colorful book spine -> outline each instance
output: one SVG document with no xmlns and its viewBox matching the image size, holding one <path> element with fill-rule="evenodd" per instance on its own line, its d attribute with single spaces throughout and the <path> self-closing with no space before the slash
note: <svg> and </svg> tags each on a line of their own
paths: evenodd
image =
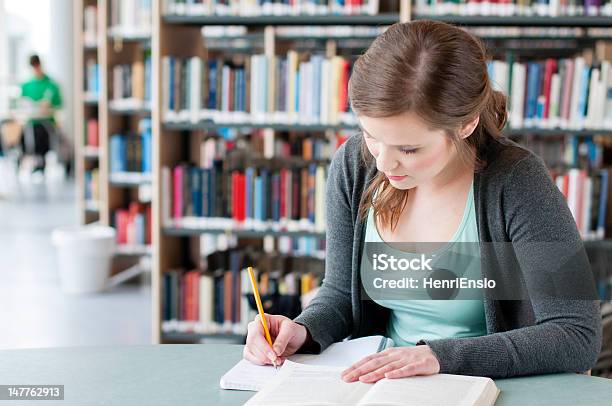
<svg viewBox="0 0 612 406">
<path fill-rule="evenodd" d="M 509 127 L 519 129 L 536 128 L 565 130 L 600 129 L 604 130 L 612 128 L 612 66 L 609 60 L 596 61 L 589 65 L 584 58 L 580 57 L 555 60 L 550 58 L 543 61 L 511 62 L 511 85 L 505 87 L 509 102 Z M 494 61 L 489 65 L 490 79 L 498 90 L 502 90 L 498 84 L 506 76 L 503 69 L 497 69 L 498 65 L 506 65 L 506 61 Z"/>
<path fill-rule="evenodd" d="M 99 95 L 100 87 L 100 70 L 99 65 L 95 59 L 89 58 L 86 63 L 85 84 L 85 91 L 88 97 L 96 100 Z"/>
<path fill-rule="evenodd" d="M 99 201 L 100 196 L 99 189 L 99 171 L 97 167 L 91 170 L 85 171 L 85 188 L 84 195 L 86 201 L 95 202 Z"/>
<path fill-rule="evenodd" d="M 162 279 L 162 330 L 167 331 L 177 331 L 216 334 L 230 333 L 239 334 L 246 334 L 247 324 L 255 318 L 257 311 L 246 269 L 247 263 L 255 262 L 254 269 L 260 292 L 264 300 L 265 311 L 294 317 L 301 312 L 303 296 L 314 293 L 321 282 L 324 265 L 322 260 L 308 260 L 298 257 L 279 256 L 277 261 L 264 260 L 262 255 L 255 252 L 255 258 L 240 250 L 214 251 L 205 257 L 203 269 L 185 270 L 175 269 L 164 272 Z"/>
<path fill-rule="evenodd" d="M 86 145 L 92 147 L 99 147 L 99 128 L 98 121 L 95 117 L 87 120 L 86 129 Z"/>
<path fill-rule="evenodd" d="M 110 138 L 109 144 L 110 146 L 110 169 L 111 173 L 124 172 L 135 172 L 150 173 L 152 168 L 152 142 L 151 123 L 150 119 L 142 119 L 139 124 L 139 128 L 140 134 L 113 134 Z"/>
<path fill-rule="evenodd" d="M 535 0 L 531 1 L 519 0 L 488 1 L 474 0 L 469 0 L 465 2 L 457 2 L 453 0 L 435 1 L 417 0 L 413 12 L 418 15 L 443 15 L 474 16 L 535 16 L 548 17 L 571 16 L 612 16 L 612 6 L 608 0 L 580 0 L 574 1 L 552 0 Z"/>
<path fill-rule="evenodd" d="M 142 246 L 151 244 L 151 236 L 152 232 L 151 221 L 151 206 L 135 202 L 129 204 L 128 208 L 115 210 L 114 215 L 114 226 L 116 229 L 116 241 L 119 245 Z"/>
<path fill-rule="evenodd" d="M 242 55 L 230 60 L 219 59 L 204 61 L 197 57 L 184 59 L 167 56 L 163 58 L 163 117 L 166 122 L 198 122 L 202 120 L 210 120 L 220 123 L 258 123 L 265 122 L 308 125 L 315 124 L 334 125 L 339 124 L 356 125 L 356 120 L 350 110 L 348 99 L 348 82 L 352 61 L 339 56 L 328 58 L 316 54 L 309 57 L 290 50 L 286 56 Z"/>
</svg>

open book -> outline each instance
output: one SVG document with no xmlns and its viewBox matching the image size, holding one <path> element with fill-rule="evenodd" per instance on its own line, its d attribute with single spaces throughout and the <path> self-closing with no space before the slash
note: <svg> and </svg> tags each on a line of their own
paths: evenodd
<svg viewBox="0 0 612 406">
<path fill-rule="evenodd" d="M 333 366 L 349 366 L 368 355 L 378 352 L 393 346 L 393 340 L 382 336 L 370 336 L 331 344 L 326 350 L 317 355 L 309 354 L 295 354 L 287 358 L 295 363 Z M 220 388 L 225 389 L 232 389 L 254 391 L 259 391 L 281 371 L 270 365 L 263 366 L 254 364 L 249 361 L 242 359 L 220 379 Z"/>
<path fill-rule="evenodd" d="M 278 374 L 268 385 L 248 401 L 244 406 L 278 406 L 282 405 L 311 406 L 318 405 L 341 406 L 345 405 L 368 406 L 412 406 L 445 405 L 472 406 L 493 406 L 500 391 L 491 378 L 443 374 L 393 379 L 383 379 L 373 384 L 358 382 L 345 383 L 340 377 L 344 367 L 299 364 L 286 360 Z"/>
</svg>

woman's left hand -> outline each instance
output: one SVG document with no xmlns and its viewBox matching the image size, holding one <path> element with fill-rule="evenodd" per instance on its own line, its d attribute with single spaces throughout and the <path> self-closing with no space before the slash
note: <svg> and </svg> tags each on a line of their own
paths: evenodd
<svg viewBox="0 0 612 406">
<path fill-rule="evenodd" d="M 440 365 L 438 360 L 429 346 L 425 345 L 420 345 L 412 347 L 395 347 L 389 348 L 381 352 L 367 356 L 342 372 L 341 378 L 346 382 L 352 382 L 358 380 L 365 383 L 373 383 L 383 378 L 400 378 L 417 375 L 428 375 L 437 374 L 440 370 Z"/>
</svg>

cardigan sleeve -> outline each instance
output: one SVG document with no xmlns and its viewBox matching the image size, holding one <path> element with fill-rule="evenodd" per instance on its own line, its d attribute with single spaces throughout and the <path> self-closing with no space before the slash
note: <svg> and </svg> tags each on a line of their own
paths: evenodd
<svg viewBox="0 0 612 406">
<path fill-rule="evenodd" d="M 354 140 L 347 140 L 338 150 L 334 156 L 330 165 L 326 187 L 326 244 L 325 275 L 320 288 L 311 302 L 294 321 L 306 327 L 312 339 L 298 352 L 306 352 L 319 353 L 333 343 L 342 340 L 350 334 L 352 327 L 351 283 L 352 277 L 353 232 L 354 228 L 350 200 L 350 191 L 351 167 L 350 158 L 347 153 L 347 145 L 352 144 Z"/>
<path fill-rule="evenodd" d="M 546 249 L 546 243 L 559 242 L 564 247 L 570 247 L 565 259 L 570 258 L 575 280 L 592 280 L 589 263 L 578 231 L 570 211 L 562 195 L 550 177 L 542 161 L 531 153 L 516 164 L 505 182 L 501 202 L 507 234 L 511 240 L 517 262 L 524 278 L 535 320 L 533 325 L 473 338 L 422 340 L 417 344 L 427 344 L 439 359 L 442 373 L 489 376 L 495 378 L 500 378 L 523 375 L 565 372 L 583 372 L 595 365 L 601 346 L 601 320 L 599 302 L 592 297 L 576 300 L 566 297 L 545 297 L 538 294 L 532 295 L 543 286 L 534 286 L 541 278 L 535 272 L 544 264 L 560 264 L 559 249 Z"/>
</svg>

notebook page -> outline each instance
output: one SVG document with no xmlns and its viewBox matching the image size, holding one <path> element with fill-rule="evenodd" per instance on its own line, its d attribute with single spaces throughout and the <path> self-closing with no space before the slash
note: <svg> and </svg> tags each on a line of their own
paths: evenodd
<svg viewBox="0 0 612 406">
<path fill-rule="evenodd" d="M 494 386 L 493 381 L 489 378 L 444 374 L 429 375 L 395 379 L 383 379 L 377 382 L 362 400 L 358 406 L 382 405 L 415 406 L 440 405 L 474 406 L 478 404 L 479 399 L 489 384 Z M 493 404 L 496 397 L 489 404 Z"/>
<path fill-rule="evenodd" d="M 355 405 L 373 385 L 359 382 L 346 383 L 341 378 L 342 367 L 310 365 L 299 364 L 287 360 L 274 380 L 248 401 L 245 406 L 263 405 L 268 406 L 285 406 L 290 404 L 294 406 L 313 406 L 317 405 L 340 406 Z"/>
<path fill-rule="evenodd" d="M 275 377 L 279 371 L 270 365 L 268 366 L 256 365 L 245 359 L 242 359 L 220 378 L 220 387 L 223 389 L 232 389 L 254 391 L 258 391 Z"/>
<path fill-rule="evenodd" d="M 304 364 L 338 366 L 349 366 L 367 356 L 382 350 L 387 346 L 392 346 L 392 340 L 379 335 L 375 336 L 368 336 L 346 341 L 333 343 L 324 351 L 320 355 L 306 354 L 296 354 L 289 357 L 291 361 Z"/>
<path fill-rule="evenodd" d="M 295 354 L 287 358 L 292 361 L 303 364 L 337 366 L 347 367 L 366 356 L 392 345 L 393 341 L 382 336 L 370 336 L 347 341 L 339 342 L 332 344 L 324 351 L 320 354 L 316 355 L 312 354 Z M 258 391 L 275 376 L 278 371 L 271 365 L 256 365 L 246 360 L 242 359 L 223 376 L 220 381 L 220 387 L 223 389 L 232 389 Z"/>
</svg>

